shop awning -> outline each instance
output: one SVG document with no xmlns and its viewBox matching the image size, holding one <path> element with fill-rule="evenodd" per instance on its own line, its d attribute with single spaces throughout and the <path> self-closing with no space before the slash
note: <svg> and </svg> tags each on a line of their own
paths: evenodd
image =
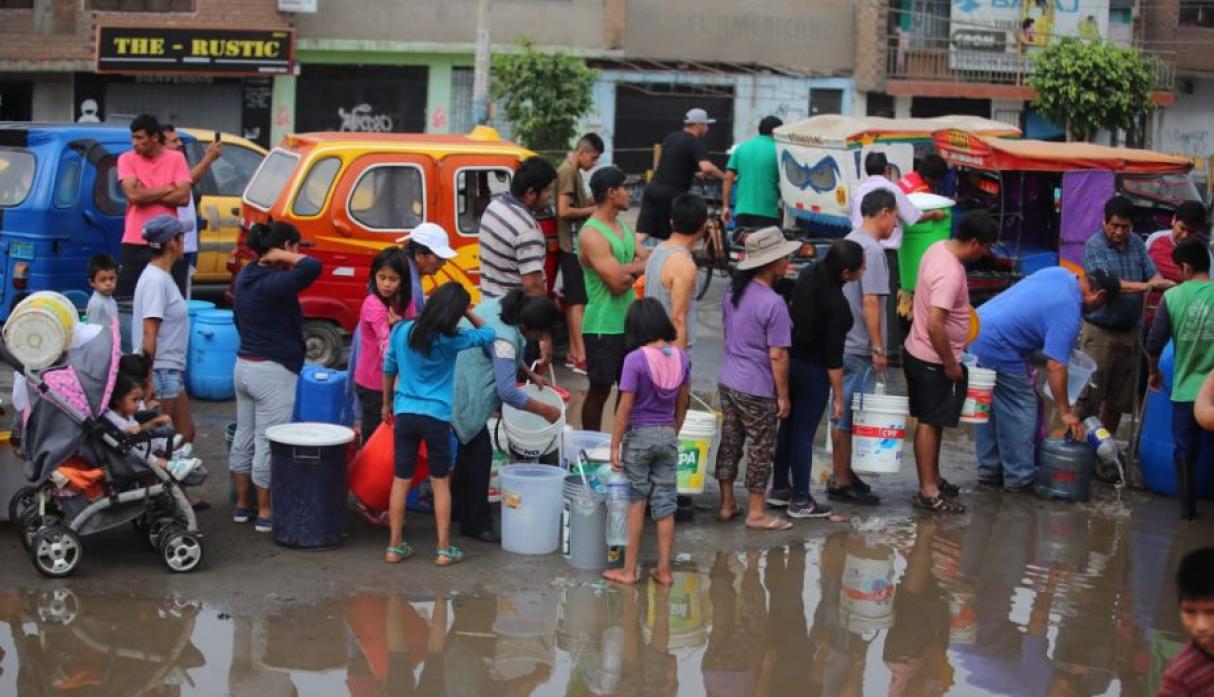
<svg viewBox="0 0 1214 697">
<path fill-rule="evenodd" d="M 1144 150 L 1097 145 L 1088 143 L 1063 143 L 1032 140 L 1011 140 L 995 138 L 961 129 L 950 129 L 937 132 L 933 137 L 939 154 L 952 165 L 994 171 L 1005 170 L 1059 172 L 1082 170 L 1103 170 L 1124 173 L 1151 174 L 1190 171 L 1193 162 L 1186 158 Z"/>
<path fill-rule="evenodd" d="M 1016 127 L 1008 124 L 979 117 L 963 115 L 946 116 L 923 119 L 895 119 L 879 117 L 854 117 L 838 115 L 820 115 L 776 128 L 774 133 L 776 140 L 794 144 L 840 148 L 860 147 L 878 142 L 890 142 L 920 140 L 929 140 L 936 131 L 951 129 L 963 130 L 993 137 L 1020 137 L 1021 131 Z"/>
</svg>

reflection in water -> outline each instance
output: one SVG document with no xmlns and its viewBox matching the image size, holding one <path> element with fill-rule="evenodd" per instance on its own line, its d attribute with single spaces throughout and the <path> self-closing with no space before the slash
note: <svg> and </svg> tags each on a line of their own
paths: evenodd
<svg viewBox="0 0 1214 697">
<path fill-rule="evenodd" d="M 966 521 L 925 519 L 892 522 L 864 531 L 842 530 L 800 546 L 720 553 L 676 568 L 676 584 L 669 589 L 650 584 L 634 589 L 568 581 L 522 591 L 432 597 L 355 596 L 313 606 L 281 605 L 255 617 L 229 617 L 216 609 L 167 599 L 75 595 L 66 589 L 0 595 L 0 695 L 231 695 L 238 697 L 425 695 L 476 696 L 709 695 L 713 697 L 763 697 L 779 695 L 929 697 L 984 694 L 1036 697 L 1154 694 L 1163 664 L 1180 646 L 1170 579 L 1178 557 L 1210 535 L 1209 526 L 1177 527 L 1171 517 L 1146 511 L 1133 517 L 1092 513 L 1092 509 L 1006 499 Z"/>
</svg>

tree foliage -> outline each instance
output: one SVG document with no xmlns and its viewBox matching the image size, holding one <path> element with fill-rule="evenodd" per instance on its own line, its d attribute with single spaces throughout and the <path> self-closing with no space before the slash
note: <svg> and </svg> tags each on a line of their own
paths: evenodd
<svg viewBox="0 0 1214 697">
<path fill-rule="evenodd" d="M 583 60 L 563 53 L 545 53 L 537 50 L 529 40 L 520 40 L 520 52 L 494 55 L 492 67 L 491 95 L 499 102 L 500 112 L 512 125 L 516 139 L 525 146 L 538 151 L 562 151 L 570 147 L 579 121 L 591 108 L 593 88 L 598 72 L 586 66 Z"/>
<path fill-rule="evenodd" d="M 1156 69 L 1156 59 L 1144 55 L 1136 49 L 1105 42 L 1090 42 L 1073 38 L 1065 38 L 1035 55 L 1033 69 L 1027 83 L 1038 92 L 1033 106 L 1045 117 L 1065 128 L 1070 140 L 1090 140 L 1101 129 L 1126 131 L 1133 140 L 1140 130 L 1142 116 L 1153 108 L 1150 93 Z"/>
</svg>

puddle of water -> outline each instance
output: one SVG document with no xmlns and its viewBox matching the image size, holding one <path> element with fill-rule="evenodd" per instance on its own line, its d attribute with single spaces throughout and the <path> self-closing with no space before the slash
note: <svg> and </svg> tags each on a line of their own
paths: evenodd
<svg viewBox="0 0 1214 697">
<path fill-rule="evenodd" d="M 1209 539 L 1210 527 L 1178 526 L 1169 505 L 1141 506 L 1132 516 L 1119 513 L 1115 503 L 1072 507 L 1005 498 L 990 510 L 964 519 L 885 519 L 792 547 L 720 552 L 701 558 L 682 557 L 670 590 L 647 584 L 633 590 L 563 578 L 529 590 L 417 599 L 385 596 L 348 596 L 317 605 L 280 605 L 254 617 L 231 617 L 218 608 L 178 599 L 78 595 L 63 587 L 0 595 L 0 695 L 231 695 L 242 697 L 417 695 L 701 695 L 739 697 L 782 694 L 930 696 L 949 695 L 1154 695 L 1164 662 L 1182 646 L 1171 579 L 1181 554 Z"/>
</svg>

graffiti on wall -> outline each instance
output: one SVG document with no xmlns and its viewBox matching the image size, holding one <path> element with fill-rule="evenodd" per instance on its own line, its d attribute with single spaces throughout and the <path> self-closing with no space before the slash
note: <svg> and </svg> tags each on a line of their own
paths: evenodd
<svg viewBox="0 0 1214 697">
<path fill-rule="evenodd" d="M 343 132 L 391 132 L 393 128 L 393 120 L 388 114 L 375 114 L 370 104 L 362 103 L 347 111 L 343 108 L 338 107 L 338 113 L 341 123 L 339 130 Z"/>
</svg>

